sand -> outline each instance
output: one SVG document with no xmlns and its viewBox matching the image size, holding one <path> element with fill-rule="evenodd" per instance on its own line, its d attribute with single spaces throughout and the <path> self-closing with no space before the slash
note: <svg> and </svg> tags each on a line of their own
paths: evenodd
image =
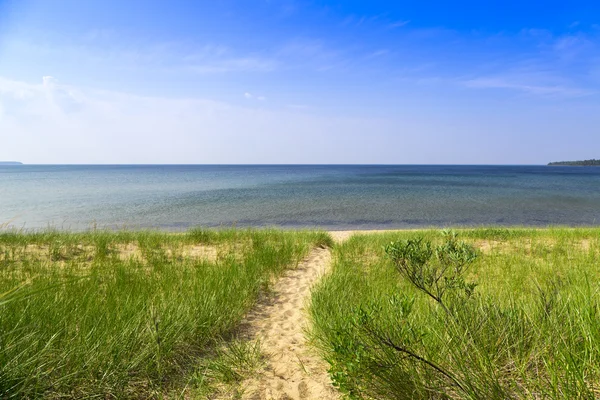
<svg viewBox="0 0 600 400">
<path fill-rule="evenodd" d="M 338 399 L 342 397 L 332 385 L 327 370 L 328 366 L 308 343 L 305 335 L 309 322 L 307 312 L 311 289 L 330 268 L 331 258 L 331 250 L 324 248 L 315 248 L 296 268 L 287 272 L 275 285 L 273 293 L 267 301 L 260 302 L 245 318 L 241 326 L 245 339 L 260 342 L 261 348 L 266 357 L 265 367 L 254 377 L 241 383 L 242 399 L 261 400 Z M 345 241 L 355 233 L 366 234 L 386 231 L 333 231 L 329 232 L 337 244 Z"/>
<path fill-rule="evenodd" d="M 348 239 L 355 234 L 366 234 L 381 233 L 385 233 L 403 231 L 414 231 L 414 229 L 404 229 L 402 230 L 359 230 L 337 231 L 330 231 L 328 232 L 336 243 L 341 243 Z"/>
<path fill-rule="evenodd" d="M 242 399 L 295 399 L 338 399 L 339 395 L 332 385 L 327 372 L 327 365 L 308 344 L 305 336 L 308 320 L 306 308 L 309 300 L 311 287 L 327 272 L 330 266 L 331 256 L 329 249 L 314 248 L 306 259 L 299 263 L 298 268 L 288 271 L 275 285 L 273 294 L 268 300 L 257 305 L 244 320 L 241 328 L 247 331 L 249 340 L 258 340 L 266 357 L 265 367 L 253 378 L 241 383 Z"/>
</svg>

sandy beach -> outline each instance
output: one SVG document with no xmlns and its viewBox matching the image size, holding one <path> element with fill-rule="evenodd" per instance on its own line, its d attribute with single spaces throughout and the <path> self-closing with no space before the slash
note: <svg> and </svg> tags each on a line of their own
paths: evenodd
<svg viewBox="0 0 600 400">
<path fill-rule="evenodd" d="M 384 233 L 397 232 L 416 231 L 423 230 L 421 229 L 393 229 L 389 230 L 352 230 L 332 231 L 328 231 L 328 232 L 336 243 L 341 243 L 348 239 L 352 236 L 356 234 L 373 234 Z"/>
</svg>

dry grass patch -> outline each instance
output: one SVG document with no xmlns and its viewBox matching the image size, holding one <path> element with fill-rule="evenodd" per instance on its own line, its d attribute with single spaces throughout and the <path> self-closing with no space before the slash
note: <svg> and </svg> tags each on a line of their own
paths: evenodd
<svg viewBox="0 0 600 400">
<path fill-rule="evenodd" d="M 0 262 L 5 261 L 21 262 L 25 260 L 43 260 L 53 264 L 58 264 L 70 261 L 76 261 L 85 264 L 92 262 L 97 252 L 97 247 L 90 245 L 80 245 L 64 248 L 48 245 L 31 244 L 24 247 L 0 247 Z M 196 244 L 197 245 L 182 245 L 175 247 L 156 248 L 156 252 L 163 252 L 169 258 L 205 260 L 209 262 L 215 262 L 219 259 L 234 254 L 243 254 L 243 246 L 225 245 L 218 246 L 214 245 Z M 115 255 L 120 261 L 144 261 L 145 257 L 141 247 L 135 243 L 118 243 L 109 248 L 108 256 Z"/>
<path fill-rule="evenodd" d="M 545 238 L 529 239 L 531 238 L 517 241 L 511 240 L 505 240 L 481 239 L 473 241 L 471 244 L 485 254 L 498 253 L 508 254 L 517 251 L 521 251 L 528 255 L 533 256 L 541 252 L 551 251 L 563 243 L 553 238 Z M 565 244 L 569 247 L 578 252 L 582 251 L 587 252 L 591 250 L 598 251 L 600 247 L 597 241 L 590 239 L 575 239 Z"/>
</svg>

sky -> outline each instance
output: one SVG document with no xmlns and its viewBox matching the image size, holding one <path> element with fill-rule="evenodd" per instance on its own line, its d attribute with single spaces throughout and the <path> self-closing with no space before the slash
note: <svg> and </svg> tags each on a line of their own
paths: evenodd
<svg viewBox="0 0 600 400">
<path fill-rule="evenodd" d="M 551 161 L 600 158 L 600 1 L 463 1 L 441 2 L 405 1 L 213 0 L 184 1 L 120 0 L 0 0 L 0 160 L 39 164 L 481 164 L 544 164 Z"/>
</svg>

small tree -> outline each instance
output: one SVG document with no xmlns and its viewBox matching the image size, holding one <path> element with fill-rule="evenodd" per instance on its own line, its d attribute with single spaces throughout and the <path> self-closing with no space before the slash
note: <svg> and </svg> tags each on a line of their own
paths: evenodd
<svg viewBox="0 0 600 400">
<path fill-rule="evenodd" d="M 429 358 L 423 351 L 423 337 L 425 333 L 419 326 L 412 323 L 408 317 L 411 313 L 414 299 L 406 297 L 400 301 L 399 311 L 405 317 L 401 324 L 394 327 L 394 334 L 390 331 L 390 327 L 380 323 L 377 318 L 381 311 L 375 307 L 362 307 L 357 312 L 357 318 L 352 321 L 359 334 L 353 338 L 354 344 L 353 351 L 361 355 L 359 361 L 372 371 L 372 374 L 380 379 L 389 381 L 402 398 L 428 398 L 417 394 L 418 389 L 411 377 L 411 372 L 422 367 L 443 379 L 436 382 L 430 379 L 430 386 L 422 389 L 430 393 L 441 393 L 448 384 L 454 388 L 450 390 L 473 394 L 478 390 L 463 380 L 462 374 L 435 360 Z M 468 267 L 477 258 L 477 253 L 473 247 L 459 240 L 455 231 L 444 230 L 442 244 L 436 246 L 422 238 L 397 241 L 385 246 L 385 251 L 391 259 L 399 273 L 420 291 L 426 294 L 446 312 L 440 317 L 460 333 L 457 337 L 471 337 L 467 327 L 462 326 L 460 308 L 473 294 L 476 284 L 466 282 L 464 276 Z M 388 375 L 389 368 L 404 368 L 403 373 L 397 371 L 395 376 Z M 400 356 L 390 357 L 389 350 Z M 378 354 L 369 360 L 369 354 Z M 357 349 L 371 349 L 372 353 L 362 350 Z M 350 368 L 357 368 L 352 361 Z"/>
<path fill-rule="evenodd" d="M 450 315 L 450 310 L 445 301 L 445 295 L 451 292 L 459 298 L 469 298 L 473 293 L 477 283 L 467 283 L 464 278 L 467 267 L 476 259 L 477 253 L 473 247 L 457 239 L 458 235 L 453 231 L 444 230 L 443 233 L 445 240 L 443 244 L 433 247 L 431 243 L 420 238 L 394 242 L 386 246 L 385 251 L 391 259 L 399 273 L 416 287 L 434 300 Z"/>
</svg>

